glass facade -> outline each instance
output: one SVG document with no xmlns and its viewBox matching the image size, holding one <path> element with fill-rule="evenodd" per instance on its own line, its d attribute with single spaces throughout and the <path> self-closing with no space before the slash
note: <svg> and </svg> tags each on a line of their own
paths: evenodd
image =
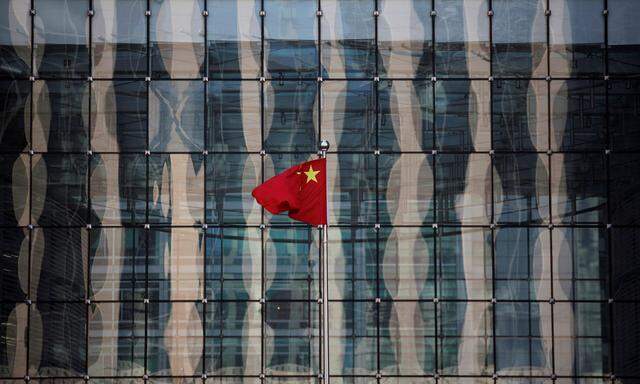
<svg viewBox="0 0 640 384">
<path fill-rule="evenodd" d="M 255 185 L 292 165 L 316 157 L 319 138 L 328 140 L 330 300 L 329 309 L 331 380 L 334 384 L 600 383 L 640 381 L 640 61 L 640 3 L 636 0 L 0 0 L 0 382 L 16 384 L 26 379 L 39 383 L 319 383 L 321 342 L 319 259 L 321 230 L 264 212 L 250 196 Z"/>
</svg>

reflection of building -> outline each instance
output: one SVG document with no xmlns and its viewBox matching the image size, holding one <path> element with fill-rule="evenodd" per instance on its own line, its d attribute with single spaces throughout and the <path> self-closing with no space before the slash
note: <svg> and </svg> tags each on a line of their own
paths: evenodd
<svg viewBox="0 0 640 384">
<path fill-rule="evenodd" d="M 444 381 L 486 381 L 495 374 L 502 380 L 600 380 L 612 374 L 624 381 L 638 379 L 639 334 L 634 327 L 638 311 L 638 131 L 638 2 L 630 0 L 173 0 L 157 1 L 135 0 L 3 0 L 0 7 L 0 382 L 29 376 L 41 380 L 126 377 L 183 381 L 207 374 L 207 381 L 314 382 L 320 370 L 318 231 L 261 211 L 249 194 L 256 183 L 315 155 L 318 138 L 329 140 L 331 299 L 330 303 L 331 371 L 335 383 L 422 382 L 437 374 Z"/>
</svg>

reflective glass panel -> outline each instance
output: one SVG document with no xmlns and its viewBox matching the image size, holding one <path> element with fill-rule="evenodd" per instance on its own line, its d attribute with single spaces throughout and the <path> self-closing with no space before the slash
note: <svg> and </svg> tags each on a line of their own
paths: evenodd
<svg viewBox="0 0 640 384">
<path fill-rule="evenodd" d="M 205 107 L 204 86 L 201 81 L 153 81 L 150 86 L 148 106 L 149 110 L 149 147 L 151 151 L 166 152 L 174 152 L 201 151 L 204 147 L 204 111 Z"/>
<path fill-rule="evenodd" d="M 145 77 L 147 72 L 147 25 L 145 13 L 147 6 L 144 0 L 95 0 L 93 3 L 94 15 L 92 19 L 92 50 L 93 76 L 100 77 Z"/>
<path fill-rule="evenodd" d="M 421 81 L 388 80 L 380 82 L 377 88 L 378 94 L 378 148 L 389 151 L 411 151 L 426 150 L 434 148 L 434 139 L 433 128 L 434 122 L 433 87 L 431 82 Z"/>
<path fill-rule="evenodd" d="M 550 75 L 562 77 L 602 76 L 604 69 L 604 18 L 602 14 L 604 3 L 600 0 L 560 0 L 550 2 L 551 15 L 549 19 Z"/>
<path fill-rule="evenodd" d="M 492 9 L 494 14 L 492 27 L 493 71 L 494 76 L 509 77 L 519 77 L 546 76 L 547 70 L 546 56 L 547 52 L 546 20 L 544 13 L 546 6 L 544 0 L 492 0 Z"/>
<path fill-rule="evenodd" d="M 378 6 L 380 13 L 378 20 L 378 73 L 386 77 L 419 78 L 430 77 L 432 69 L 432 20 L 430 16 L 431 6 L 431 0 L 381 0 Z"/>
<path fill-rule="evenodd" d="M 82 78 L 88 76 L 90 71 L 89 65 L 90 61 L 89 52 L 89 18 L 87 14 L 90 5 L 88 0 L 34 0 L 33 4 L 36 10 L 34 21 L 34 71 L 38 76 L 53 78 Z"/>
<path fill-rule="evenodd" d="M 332 82 L 325 82 L 321 88 L 321 94 L 323 107 L 321 119 L 322 123 L 321 131 L 324 138 L 332 138 L 331 142 L 340 150 L 351 150 L 360 151 L 374 148 L 376 144 L 375 123 L 375 96 L 373 83 L 365 81 Z"/>
<path fill-rule="evenodd" d="M 242 81 L 227 81 L 219 82 L 215 81 L 208 85 L 207 114 L 207 141 L 206 145 L 208 150 L 231 152 L 238 151 L 259 151 L 262 147 L 261 110 L 261 88 L 256 82 Z"/>
<path fill-rule="evenodd" d="M 29 15 L 29 2 L 18 0 L 5 0 L 0 5 L 0 75 L 10 77 L 27 76 L 31 71 L 31 21 Z"/>
<path fill-rule="evenodd" d="M 291 78 L 295 79 L 304 78 L 315 78 L 319 75 L 318 50 L 317 5 L 315 1 L 301 0 L 264 0 L 264 8 L 269 17 L 264 17 L 264 58 L 265 72 L 273 79 Z"/>
<path fill-rule="evenodd" d="M 91 146 L 93 151 L 108 152 L 117 152 L 144 151 L 147 146 L 148 105 L 147 101 L 148 95 L 147 85 L 141 81 L 96 81 L 91 84 Z"/>
<path fill-rule="evenodd" d="M 31 101 L 31 87 L 29 82 L 24 80 L 0 80 L 0 153 L 13 152 L 25 152 L 31 143 L 30 105 Z"/>
<path fill-rule="evenodd" d="M 237 1 L 217 0 L 208 0 L 207 7 L 212 10 L 207 19 L 207 43 L 209 58 L 209 77 L 216 78 L 254 78 L 259 75 L 261 66 L 261 21 L 258 12 L 260 8 L 260 2 L 256 0 L 241 0 Z"/>
<path fill-rule="evenodd" d="M 435 65 L 437 77 L 487 77 L 489 73 L 490 62 L 489 39 L 489 19 L 486 15 L 488 8 L 488 0 L 438 0 L 434 3 L 437 14 L 435 25 Z"/>
<path fill-rule="evenodd" d="M 607 4 L 609 12 L 608 21 L 608 58 L 609 74 L 633 77 L 638 77 L 638 67 L 640 64 L 640 56 L 638 53 L 638 47 L 640 44 L 640 36 L 634 32 L 637 20 L 640 18 L 640 9 L 634 0 L 609 0 Z"/>
<path fill-rule="evenodd" d="M 371 78 L 375 71 L 376 50 L 375 43 L 375 20 L 373 14 L 375 3 L 370 0 L 324 0 L 322 4 L 323 13 L 322 20 L 322 57 L 323 71 L 333 78 Z"/>
<path fill-rule="evenodd" d="M 150 25 L 149 30 L 149 57 L 151 69 L 151 76 L 155 78 L 201 78 L 203 74 L 203 68 L 205 52 L 204 40 L 204 19 L 201 13 L 204 8 L 204 0 L 175 0 L 171 1 L 150 1 L 151 16 L 149 20 Z"/>
</svg>

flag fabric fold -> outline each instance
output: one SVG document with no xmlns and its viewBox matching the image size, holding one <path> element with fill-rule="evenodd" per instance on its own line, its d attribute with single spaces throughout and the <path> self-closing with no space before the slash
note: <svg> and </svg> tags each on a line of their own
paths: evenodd
<svg viewBox="0 0 640 384">
<path fill-rule="evenodd" d="M 269 179 L 252 191 L 252 195 L 260 205 L 273 214 L 288 212 L 288 216 L 295 220 L 301 221 L 313 225 L 327 225 L 326 167 L 326 158 L 321 158 L 296 165 Z"/>
</svg>

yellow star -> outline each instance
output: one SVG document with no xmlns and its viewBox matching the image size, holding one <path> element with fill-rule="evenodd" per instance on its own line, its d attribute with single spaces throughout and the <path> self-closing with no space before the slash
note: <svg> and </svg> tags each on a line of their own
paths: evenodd
<svg viewBox="0 0 640 384">
<path fill-rule="evenodd" d="M 319 171 L 314 171 L 312 165 L 310 165 L 309 169 L 303 173 L 307 176 L 306 183 L 307 183 L 311 181 L 318 182 L 316 178 L 316 175 L 321 172 Z"/>
</svg>

